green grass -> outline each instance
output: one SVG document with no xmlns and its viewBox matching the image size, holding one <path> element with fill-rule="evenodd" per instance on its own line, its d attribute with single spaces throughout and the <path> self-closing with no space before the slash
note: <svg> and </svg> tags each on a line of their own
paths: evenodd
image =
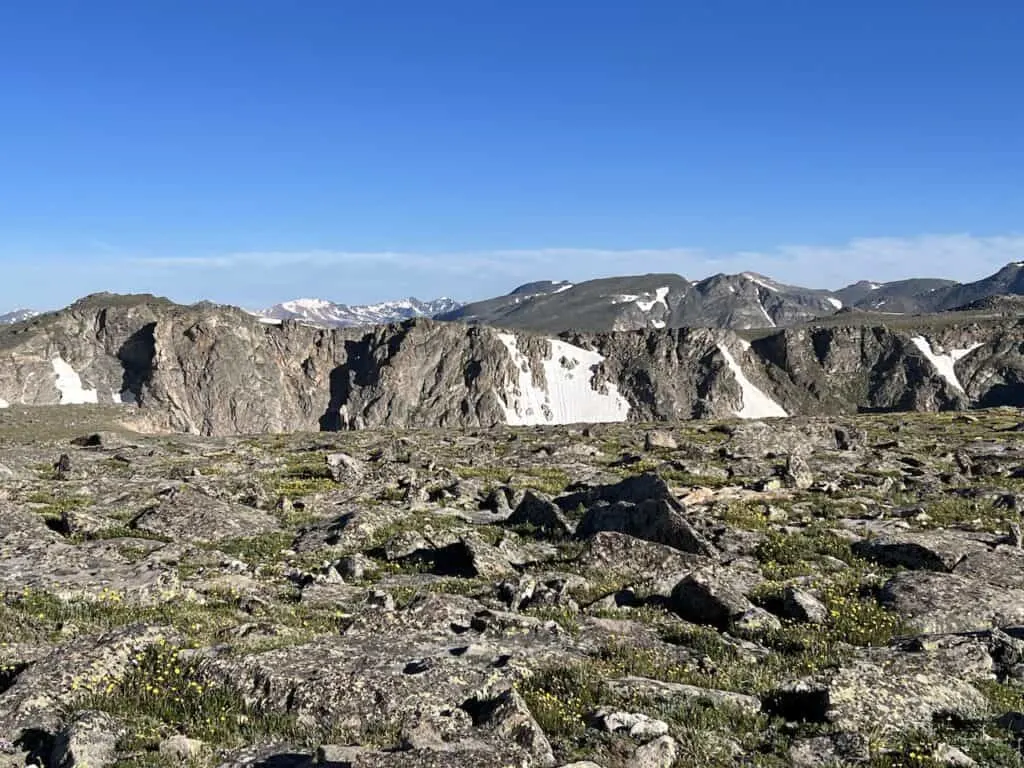
<svg viewBox="0 0 1024 768">
<path fill-rule="evenodd" d="M 225 686 L 209 683 L 202 671 L 201 663 L 187 656 L 184 649 L 165 644 L 156 644 L 132 658 L 132 667 L 124 677 L 96 677 L 78 681 L 82 693 L 79 708 L 100 710 L 122 717 L 132 724 L 131 733 L 119 746 L 123 749 L 142 752 L 154 750 L 162 738 L 173 733 L 185 733 L 215 747 L 232 747 L 280 739 L 313 747 L 336 734 L 304 725 L 292 714 L 261 711 L 248 704 L 241 694 Z"/>
</svg>

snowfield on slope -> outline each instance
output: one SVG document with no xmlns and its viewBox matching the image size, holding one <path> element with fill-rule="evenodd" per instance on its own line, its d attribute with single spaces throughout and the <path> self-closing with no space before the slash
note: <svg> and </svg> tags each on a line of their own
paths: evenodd
<svg viewBox="0 0 1024 768">
<path fill-rule="evenodd" d="M 739 418 L 750 419 L 781 417 L 787 417 L 788 413 L 779 405 L 749 380 L 732 354 L 723 343 L 719 343 L 717 347 L 740 386 L 742 394 L 742 408 L 734 414 Z"/>
<path fill-rule="evenodd" d="M 955 372 L 955 364 L 979 347 L 984 345 L 980 343 L 976 343 L 967 348 L 953 349 L 941 355 L 934 352 L 931 342 L 921 335 L 910 339 L 917 348 L 930 362 L 942 378 L 946 380 L 952 387 L 961 392 L 966 392 Z"/>
<path fill-rule="evenodd" d="M 612 383 L 606 383 L 604 392 L 596 391 L 591 384 L 594 369 L 605 360 L 600 354 L 554 339 L 549 339 L 550 357 L 542 362 L 547 390 L 535 386 L 529 361 L 519 349 L 516 337 L 508 333 L 499 333 L 498 337 L 506 348 L 517 371 L 518 380 L 507 392 L 498 394 L 505 412 L 506 423 L 513 426 L 554 425 L 582 423 L 625 422 L 631 407 Z"/>
<path fill-rule="evenodd" d="M 56 379 L 56 386 L 61 395 L 60 404 L 98 404 L 98 392 L 94 389 L 86 389 L 79 375 L 61 356 L 52 359 L 51 363 Z"/>
</svg>

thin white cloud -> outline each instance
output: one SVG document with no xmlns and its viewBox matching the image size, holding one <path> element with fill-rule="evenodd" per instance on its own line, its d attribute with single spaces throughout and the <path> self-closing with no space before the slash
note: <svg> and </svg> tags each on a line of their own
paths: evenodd
<svg viewBox="0 0 1024 768">
<path fill-rule="evenodd" d="M 434 253 L 386 251 L 374 252 L 328 250 L 244 252 L 203 256 L 139 258 L 129 260 L 132 266 L 152 269 L 278 270 L 348 268 L 401 268 L 403 274 L 422 272 L 465 278 L 485 276 L 513 280 L 567 279 L 580 280 L 604 276 L 657 272 L 674 272 L 695 280 L 718 272 L 758 271 L 781 281 L 810 287 L 837 288 L 862 279 L 885 281 L 917 277 L 941 277 L 965 281 L 979 279 L 1012 261 L 1024 261 L 1024 235 L 974 236 L 967 234 L 940 234 L 903 238 L 860 238 L 841 245 L 784 245 L 769 250 L 720 253 L 695 248 L 634 249 L 562 248 L 514 249 Z"/>
</svg>

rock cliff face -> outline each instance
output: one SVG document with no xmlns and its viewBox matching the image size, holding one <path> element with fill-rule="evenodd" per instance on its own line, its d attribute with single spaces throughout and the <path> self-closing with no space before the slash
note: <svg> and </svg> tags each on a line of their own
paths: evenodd
<svg viewBox="0 0 1024 768">
<path fill-rule="evenodd" d="M 96 402 L 136 406 L 154 429 L 218 435 L 242 433 L 375 427 L 460 427 L 733 417 L 756 418 L 898 410 L 932 411 L 983 406 L 1024 404 L 1024 322 L 991 317 L 969 322 L 931 317 L 901 319 L 899 328 L 865 325 L 800 326 L 745 338 L 730 330 L 684 328 L 545 337 L 475 326 L 420 320 L 368 329 L 317 329 L 289 322 L 269 326 L 239 310 L 209 306 L 180 307 L 156 298 L 99 296 L 0 331 L 0 405 Z"/>
</svg>

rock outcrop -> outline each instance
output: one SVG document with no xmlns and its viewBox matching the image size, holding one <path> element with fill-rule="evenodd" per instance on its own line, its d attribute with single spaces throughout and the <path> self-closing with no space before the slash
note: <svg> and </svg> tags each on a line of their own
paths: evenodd
<svg viewBox="0 0 1024 768">
<path fill-rule="evenodd" d="M 882 411 L 932 411 L 1024 403 L 1024 325 L 1019 321 L 980 321 L 967 324 L 902 321 L 900 327 L 860 325 L 799 326 L 765 332 L 751 341 L 730 330 L 685 328 L 592 334 L 571 333 L 555 338 L 424 320 L 367 329 L 321 329 L 287 321 L 272 326 L 236 309 L 206 305 L 183 307 L 150 297 L 93 296 L 62 311 L 0 329 L 0 406 L 88 403 L 134 405 L 151 429 L 218 435 L 249 433 L 388 427 L 462 427 L 628 421 L 672 421 L 699 418 L 763 418 Z"/>
</svg>

